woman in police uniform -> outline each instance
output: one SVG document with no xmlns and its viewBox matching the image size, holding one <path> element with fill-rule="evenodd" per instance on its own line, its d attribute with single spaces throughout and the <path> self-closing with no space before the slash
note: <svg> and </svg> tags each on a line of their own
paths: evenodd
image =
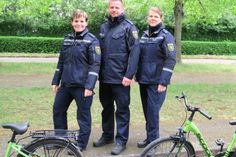
<svg viewBox="0 0 236 157">
<path fill-rule="evenodd" d="M 144 31 L 144 32 L 140 40 L 140 57 L 138 69 L 136 76 L 136 78 L 139 83 L 143 110 L 146 122 L 146 139 L 137 143 L 139 148 L 143 148 L 152 141 L 159 138 L 159 112 L 162 105 L 165 99 L 166 95 L 167 86 L 170 82 L 171 76 L 176 63 L 176 49 L 175 40 L 171 33 L 166 30 L 162 22 L 163 17 L 162 12 L 160 8 L 150 8 L 147 19 L 148 25 L 149 25 L 148 30 Z"/>
<path fill-rule="evenodd" d="M 71 24 L 74 30 L 74 32 L 65 36 L 61 49 L 56 71 L 55 72 L 52 82 L 52 89 L 56 94 L 56 95 L 53 107 L 53 113 L 54 129 L 68 129 L 67 122 L 67 111 L 73 99 L 76 101 L 77 107 L 77 121 L 80 127 L 79 132 L 78 142 L 78 146 L 82 151 L 86 148 L 89 138 L 91 130 L 91 115 L 90 110 L 93 98 L 93 90 L 97 81 L 100 64 L 100 48 L 98 39 L 88 31 L 87 26 L 87 15 L 84 11 L 76 10 L 73 14 L 71 18 Z"/>
</svg>

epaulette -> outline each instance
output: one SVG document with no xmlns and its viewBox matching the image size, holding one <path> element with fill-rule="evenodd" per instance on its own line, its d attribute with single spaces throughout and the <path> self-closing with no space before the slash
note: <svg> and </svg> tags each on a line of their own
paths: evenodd
<svg viewBox="0 0 236 157">
<path fill-rule="evenodd" d="M 88 35 L 93 38 L 96 38 L 94 34 L 93 36 L 93 34 L 89 32 Z"/>
<path fill-rule="evenodd" d="M 106 19 L 101 23 L 104 24 L 108 23 L 108 19 Z"/>
<path fill-rule="evenodd" d="M 165 29 L 163 29 L 163 32 L 166 34 L 170 34 L 168 33 L 170 32 Z"/>
<path fill-rule="evenodd" d="M 66 35 L 65 34 L 64 38 L 74 38 L 74 33 L 70 33 Z"/>
<path fill-rule="evenodd" d="M 125 19 L 125 21 L 126 21 L 132 25 L 134 25 L 133 22 L 128 19 Z"/>
</svg>

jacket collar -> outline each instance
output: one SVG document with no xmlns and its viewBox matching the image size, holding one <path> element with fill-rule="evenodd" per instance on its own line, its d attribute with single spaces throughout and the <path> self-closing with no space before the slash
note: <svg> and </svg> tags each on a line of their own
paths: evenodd
<svg viewBox="0 0 236 157">
<path fill-rule="evenodd" d="M 119 24 L 125 20 L 125 15 L 123 14 L 119 16 L 114 18 L 113 20 L 111 16 L 108 17 L 108 22 L 111 27 L 115 26 Z"/>
<path fill-rule="evenodd" d="M 76 38 L 81 38 L 82 37 L 89 32 L 88 28 L 85 28 L 84 31 L 80 32 L 81 33 L 74 32 L 74 35 L 72 35 Z"/>
<path fill-rule="evenodd" d="M 156 36 L 161 30 L 165 28 L 165 27 L 161 22 L 159 28 L 158 25 L 155 32 L 154 30 L 154 32 L 150 34 L 150 33 L 149 29 L 143 32 L 146 34 L 146 35 L 150 37 L 151 36 Z"/>
</svg>

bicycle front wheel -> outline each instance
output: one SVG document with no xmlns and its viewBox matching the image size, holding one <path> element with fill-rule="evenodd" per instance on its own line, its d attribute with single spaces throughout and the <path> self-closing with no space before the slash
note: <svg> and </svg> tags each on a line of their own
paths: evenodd
<svg viewBox="0 0 236 157">
<path fill-rule="evenodd" d="M 69 141 L 61 139 L 41 139 L 31 144 L 24 148 L 24 151 L 34 155 L 31 156 L 35 157 L 83 157 L 83 156 L 79 149 L 78 149 L 72 144 Z M 18 155 L 18 156 L 22 157 L 19 155 Z"/>
<path fill-rule="evenodd" d="M 192 146 L 189 142 L 183 142 L 177 137 L 167 137 L 169 138 L 164 138 L 158 139 L 147 145 L 141 153 L 140 157 L 156 157 L 154 156 L 163 157 L 195 157 L 195 152 Z"/>
</svg>

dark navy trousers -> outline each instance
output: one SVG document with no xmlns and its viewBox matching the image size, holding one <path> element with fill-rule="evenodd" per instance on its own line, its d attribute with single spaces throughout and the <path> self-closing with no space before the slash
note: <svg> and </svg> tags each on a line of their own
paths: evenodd
<svg viewBox="0 0 236 157">
<path fill-rule="evenodd" d="M 150 142 L 158 138 L 159 138 L 159 113 L 162 105 L 165 99 L 166 95 L 166 91 L 164 92 L 158 93 L 157 90 L 157 85 L 144 84 L 140 84 L 140 93 L 142 104 L 144 114 L 146 122 L 147 141 Z"/>
<path fill-rule="evenodd" d="M 56 95 L 53 107 L 53 113 L 54 129 L 68 129 L 67 120 L 67 111 L 73 99 L 75 101 L 77 105 L 77 121 L 80 128 L 79 130 L 78 143 L 79 147 L 84 148 L 86 148 L 89 138 L 91 131 L 91 114 L 90 109 L 92 104 L 93 96 L 85 97 L 84 96 L 84 88 L 73 87 L 69 87 L 61 86 L 58 90 L 58 91 Z"/>
<path fill-rule="evenodd" d="M 114 121 L 116 118 L 116 123 L 117 131 L 115 139 L 117 144 L 118 143 L 124 145 L 127 143 L 129 134 L 130 111 L 129 107 L 130 101 L 130 87 L 124 87 L 123 85 L 119 84 L 112 84 L 100 83 L 99 94 L 100 101 L 102 105 L 103 109 L 102 114 L 102 123 L 103 135 L 101 135 L 107 139 L 113 139 L 114 137 Z M 116 112 L 115 109 L 114 102 L 116 105 Z M 115 113 L 115 118 L 114 116 Z"/>
</svg>

